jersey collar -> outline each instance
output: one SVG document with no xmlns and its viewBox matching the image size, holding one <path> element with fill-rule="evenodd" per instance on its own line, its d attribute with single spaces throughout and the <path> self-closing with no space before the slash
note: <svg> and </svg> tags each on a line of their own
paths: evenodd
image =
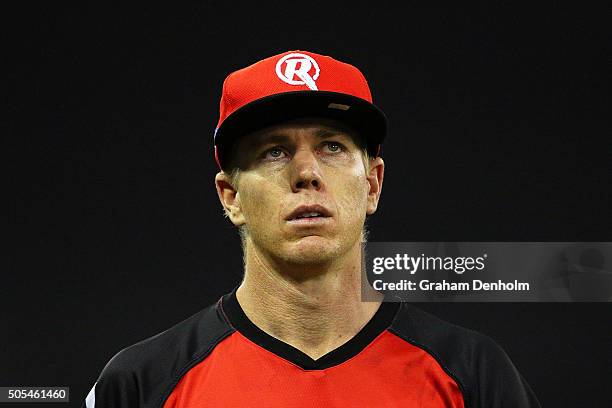
<svg viewBox="0 0 612 408">
<path fill-rule="evenodd" d="M 355 336 L 342 345 L 317 359 L 313 359 L 298 349 L 266 333 L 249 320 L 237 300 L 236 295 L 236 288 L 230 293 L 224 296 L 221 301 L 224 314 L 229 321 L 228 323 L 247 338 L 261 347 L 286 360 L 306 370 L 322 370 L 343 363 L 359 353 L 377 337 L 390 326 L 399 308 L 400 303 L 390 302 L 383 302 L 373 317 Z"/>
</svg>

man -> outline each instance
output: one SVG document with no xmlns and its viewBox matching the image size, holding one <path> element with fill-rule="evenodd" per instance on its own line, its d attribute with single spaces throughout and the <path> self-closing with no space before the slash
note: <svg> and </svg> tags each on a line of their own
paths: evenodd
<svg viewBox="0 0 612 408">
<path fill-rule="evenodd" d="M 224 407 L 539 407 L 531 390 L 504 353 L 493 341 L 475 332 L 453 326 L 404 303 L 383 302 L 382 295 L 367 303 L 361 300 L 361 247 L 366 217 L 376 211 L 383 183 L 384 162 L 378 153 L 387 129 L 385 115 L 373 104 L 368 84 L 359 69 L 326 56 L 295 50 L 268 58 L 228 75 L 223 86 L 218 127 L 215 133 L 215 157 L 221 170 L 215 178 L 218 195 L 227 217 L 240 229 L 244 254 L 244 280 L 237 289 L 206 309 L 162 333 L 121 351 L 107 364 L 85 401 L 87 407 L 144 407 L 149 408 Z"/>
</svg>

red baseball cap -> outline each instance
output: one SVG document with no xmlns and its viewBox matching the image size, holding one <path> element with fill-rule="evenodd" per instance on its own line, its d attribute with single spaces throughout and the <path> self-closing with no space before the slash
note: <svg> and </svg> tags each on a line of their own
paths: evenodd
<svg viewBox="0 0 612 408">
<path fill-rule="evenodd" d="M 223 84 L 220 106 L 220 117 L 214 134 L 215 156 L 219 168 L 223 169 L 223 164 L 227 164 L 232 145 L 239 137 L 282 122 L 303 117 L 320 117 L 334 119 L 344 123 L 365 137 L 369 153 L 376 157 L 380 151 L 380 145 L 387 133 L 387 119 L 383 112 L 373 104 L 370 90 L 364 75 L 355 67 L 327 56 L 305 51 L 296 50 L 282 53 L 262 60 L 245 68 L 236 71 L 227 76 Z"/>
</svg>

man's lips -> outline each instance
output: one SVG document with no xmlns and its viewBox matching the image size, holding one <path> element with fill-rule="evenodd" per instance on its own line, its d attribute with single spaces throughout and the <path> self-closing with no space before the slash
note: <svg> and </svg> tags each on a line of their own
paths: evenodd
<svg viewBox="0 0 612 408">
<path fill-rule="evenodd" d="M 326 218 L 331 217 L 331 212 L 324 207 L 320 205 L 303 205 L 298 207 L 289 214 L 285 219 L 288 221 L 299 221 L 303 222 L 319 220 L 322 218 Z"/>
</svg>

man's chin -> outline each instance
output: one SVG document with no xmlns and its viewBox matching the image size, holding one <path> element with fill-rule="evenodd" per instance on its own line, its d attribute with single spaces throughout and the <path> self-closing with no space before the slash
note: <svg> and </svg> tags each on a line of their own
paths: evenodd
<svg viewBox="0 0 612 408">
<path fill-rule="evenodd" d="M 338 243 L 323 237 L 314 235 L 310 236 L 302 237 L 286 246 L 285 257 L 288 262 L 299 264 L 325 264 L 337 258 L 339 254 L 339 247 Z"/>
</svg>

